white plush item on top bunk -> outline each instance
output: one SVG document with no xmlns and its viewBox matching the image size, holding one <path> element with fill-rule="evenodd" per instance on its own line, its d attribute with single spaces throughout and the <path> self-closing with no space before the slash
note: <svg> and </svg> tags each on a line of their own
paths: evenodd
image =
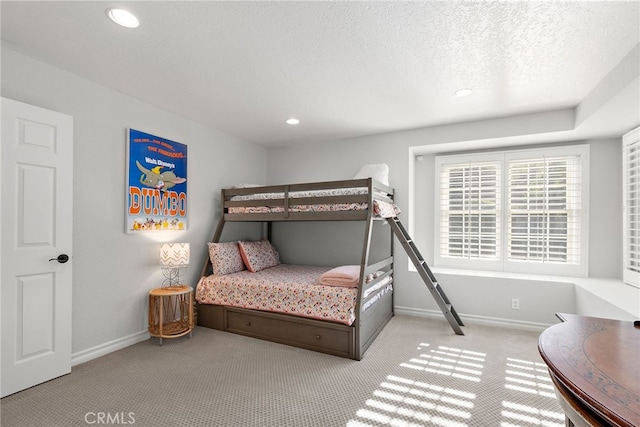
<svg viewBox="0 0 640 427">
<path fill-rule="evenodd" d="M 377 164 L 368 164 L 363 166 L 354 177 L 353 179 L 361 179 L 372 178 L 389 187 L 389 168 L 387 164 L 383 163 Z"/>
</svg>

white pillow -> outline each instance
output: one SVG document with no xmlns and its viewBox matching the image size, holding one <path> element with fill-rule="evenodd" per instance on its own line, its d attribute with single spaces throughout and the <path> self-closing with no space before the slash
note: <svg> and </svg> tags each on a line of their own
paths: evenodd
<svg viewBox="0 0 640 427">
<path fill-rule="evenodd" d="M 389 169 L 388 165 L 384 163 L 378 164 L 368 164 L 363 166 L 360 170 L 355 176 L 354 179 L 364 179 L 370 177 L 378 181 L 387 186 L 389 186 L 389 178 L 388 180 Z"/>
</svg>

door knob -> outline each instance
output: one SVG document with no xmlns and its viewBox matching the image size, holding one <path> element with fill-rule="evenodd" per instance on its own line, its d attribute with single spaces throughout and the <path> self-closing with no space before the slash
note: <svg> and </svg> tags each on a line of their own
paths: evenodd
<svg viewBox="0 0 640 427">
<path fill-rule="evenodd" d="M 60 254 L 57 258 L 53 258 L 48 261 L 56 261 L 60 263 L 65 263 L 69 260 L 69 256 L 66 254 Z"/>
</svg>

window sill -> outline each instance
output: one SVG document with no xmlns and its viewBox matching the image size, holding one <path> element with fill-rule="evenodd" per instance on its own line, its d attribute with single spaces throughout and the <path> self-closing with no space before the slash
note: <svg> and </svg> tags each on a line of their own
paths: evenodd
<svg viewBox="0 0 640 427">
<path fill-rule="evenodd" d="M 586 291 L 628 313 L 637 319 L 640 319 L 640 289 L 625 283 L 620 279 L 595 278 L 583 277 L 558 276 L 504 272 L 459 269 L 440 267 L 430 268 L 434 274 L 441 274 L 462 276 L 485 277 L 507 279 L 550 282 L 569 283 Z"/>
</svg>

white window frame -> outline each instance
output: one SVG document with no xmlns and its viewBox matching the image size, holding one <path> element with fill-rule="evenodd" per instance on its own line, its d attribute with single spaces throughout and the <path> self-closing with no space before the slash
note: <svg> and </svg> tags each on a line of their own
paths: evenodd
<svg viewBox="0 0 640 427">
<path fill-rule="evenodd" d="M 638 218 L 640 206 L 640 172 L 638 168 L 638 156 L 640 156 L 640 128 L 636 128 L 623 136 L 622 144 L 623 166 L 623 242 L 623 280 L 628 284 L 640 288 L 640 272 L 638 268 L 637 262 L 640 255 L 640 249 L 638 241 L 640 237 L 640 224 Z"/>
<path fill-rule="evenodd" d="M 478 153 L 447 155 L 436 156 L 435 168 L 434 235 L 434 266 L 442 267 L 535 274 L 582 276 L 587 276 L 589 251 L 588 241 L 589 219 L 589 144 L 577 145 L 503 151 L 488 153 Z M 514 160 L 563 157 L 565 156 L 578 156 L 580 160 L 581 176 L 581 188 L 579 194 L 581 208 L 574 213 L 579 216 L 580 225 L 578 233 L 580 241 L 579 250 L 580 258 L 578 264 L 568 264 L 556 262 L 549 262 L 517 261 L 508 259 L 509 238 L 509 161 Z M 488 260 L 484 259 L 465 259 L 448 257 L 441 252 L 441 239 L 447 237 L 441 223 L 441 172 L 442 168 L 452 164 L 460 164 L 466 162 L 474 163 L 500 160 L 502 179 L 500 201 L 500 236 L 499 253 L 497 259 Z"/>
<path fill-rule="evenodd" d="M 503 154 L 490 154 L 458 155 L 436 156 L 435 163 L 436 163 L 435 192 L 435 213 L 434 220 L 435 224 L 434 231 L 435 240 L 434 261 L 435 266 L 452 267 L 458 267 L 462 266 L 472 269 L 482 269 L 500 271 L 502 268 L 502 262 L 500 258 L 492 259 L 482 259 L 469 257 L 463 260 L 456 258 L 451 258 L 442 253 L 440 243 L 442 239 L 446 238 L 446 231 L 440 221 L 442 204 L 445 203 L 439 196 L 441 192 L 441 176 L 440 172 L 442 168 L 454 165 L 463 165 L 464 163 L 485 164 L 501 163 L 503 160 Z M 498 209 L 498 215 L 497 222 L 500 223 L 504 220 L 499 204 Z M 498 230 L 498 247 L 504 241 Z M 504 185 L 503 175 L 501 173 L 499 185 Z"/>
</svg>

